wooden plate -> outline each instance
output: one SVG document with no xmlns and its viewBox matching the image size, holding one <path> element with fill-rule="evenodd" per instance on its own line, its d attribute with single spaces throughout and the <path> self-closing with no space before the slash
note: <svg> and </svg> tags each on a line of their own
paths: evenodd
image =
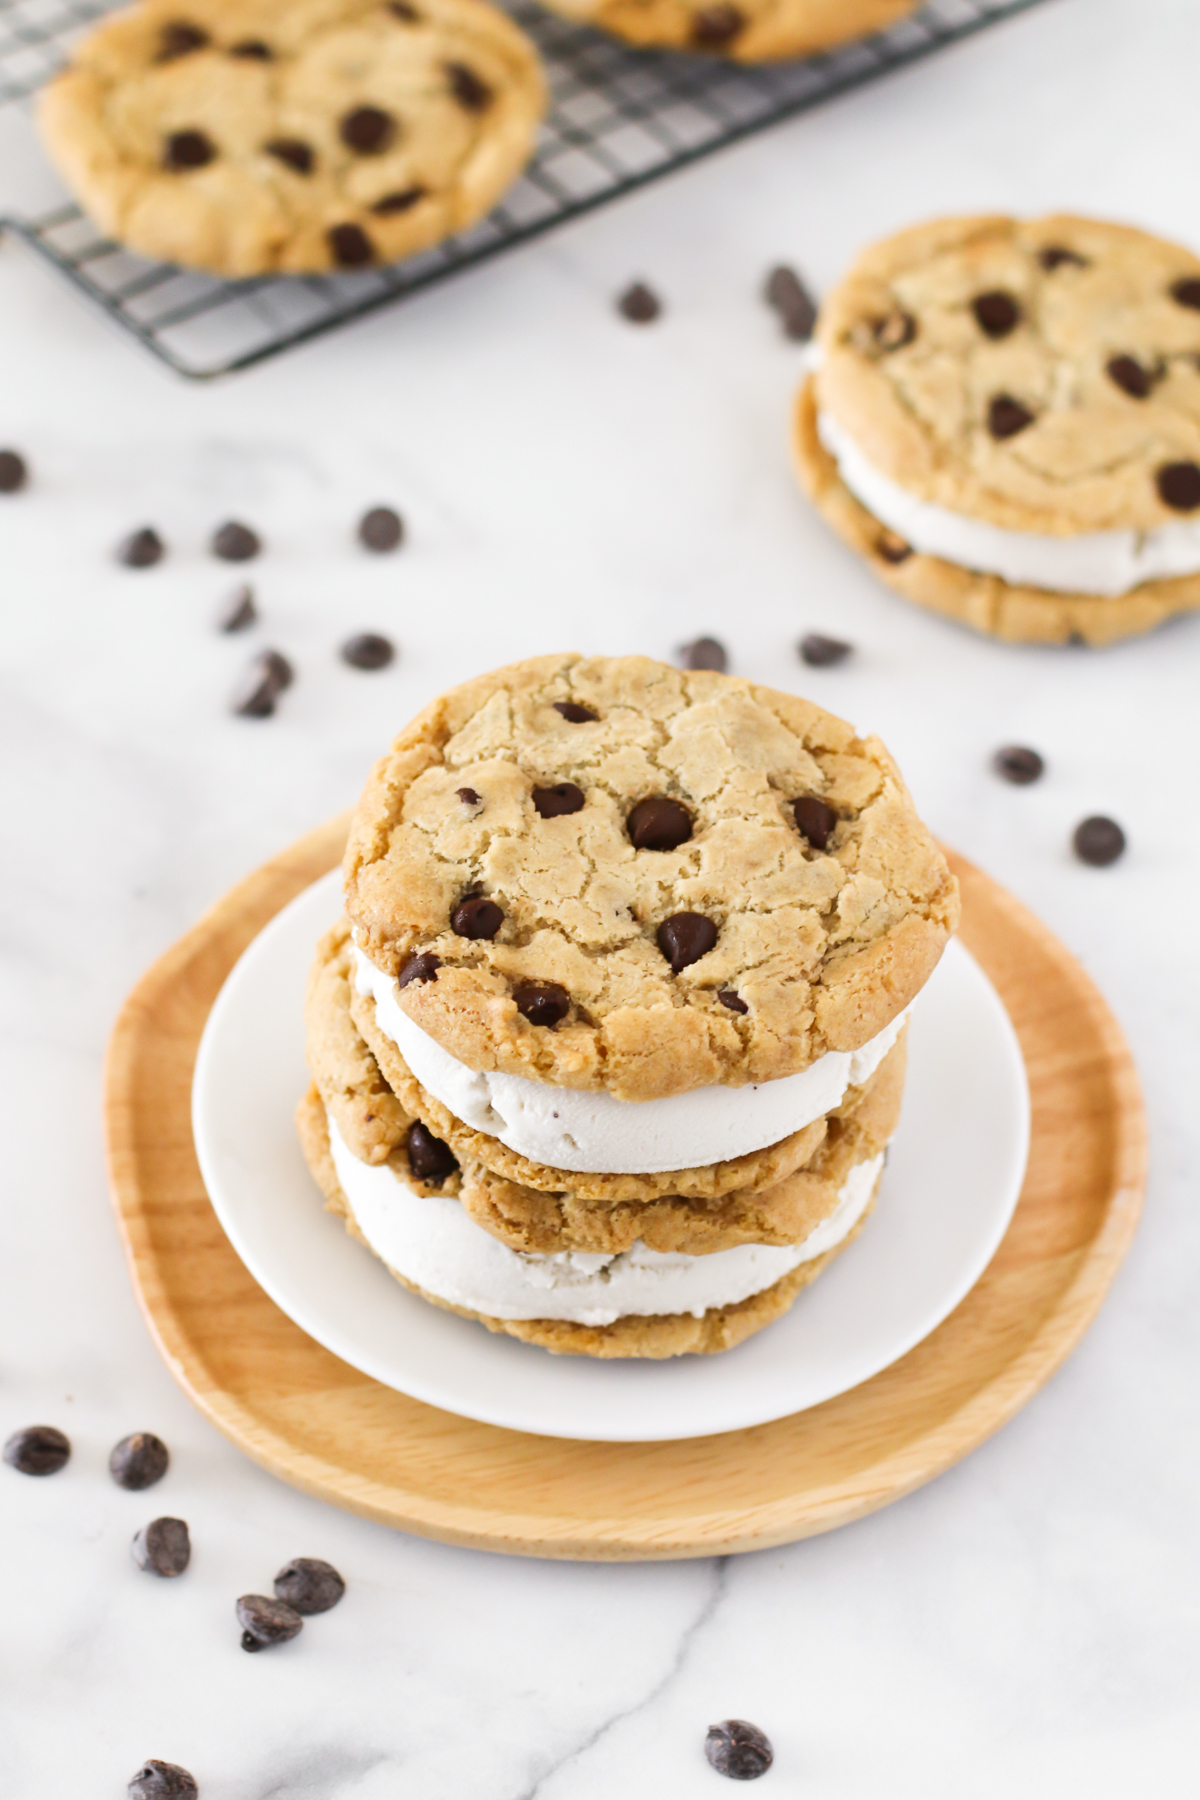
<svg viewBox="0 0 1200 1800">
<path fill-rule="evenodd" d="M 1003 997 L 1023 1047 L 1033 1102 L 1032 1144 L 1026 1181 L 1010 1228 L 982 1279 L 949 1318 L 907 1356 L 863 1385 L 801 1414 L 748 1430 L 695 1440 L 623 1445 L 547 1439 L 471 1422 L 405 1397 L 350 1367 L 306 1337 L 260 1290 L 227 1242 L 202 1185 L 189 1126 L 192 1067 L 207 1013 L 233 963 L 270 917 L 339 859 L 347 821 L 338 819 L 305 838 L 232 890 L 146 974 L 125 1005 L 108 1048 L 106 1111 L 110 1180 L 135 1287 L 152 1333 L 171 1370 L 212 1423 L 272 1473 L 336 1504 L 422 1535 L 489 1549 L 561 1558 L 642 1560 L 753 1550 L 827 1530 L 888 1504 L 951 1466 L 1011 1418 L 1060 1365 L 1094 1318 L 1133 1235 L 1143 1198 L 1146 1132 L 1136 1074 L 1121 1032 L 1089 978 L 1056 940 L 1005 890 L 958 857 L 952 859 L 964 890 L 963 938 Z"/>
</svg>

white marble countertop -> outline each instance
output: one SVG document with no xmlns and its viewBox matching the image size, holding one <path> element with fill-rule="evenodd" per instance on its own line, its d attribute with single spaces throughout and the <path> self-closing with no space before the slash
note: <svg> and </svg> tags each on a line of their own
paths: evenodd
<svg viewBox="0 0 1200 1800">
<path fill-rule="evenodd" d="M 784 425 L 799 358 L 757 296 L 766 268 L 785 257 L 823 288 L 862 239 L 939 210 L 1091 208 L 1200 243 L 1194 94 L 1200 30 L 1195 0 L 1061 0 L 778 130 L 454 283 L 251 373 L 207 388 L 183 385 L 115 335 L 19 247 L 0 246 L 0 439 L 26 451 L 36 476 L 28 494 L 0 501 L 3 1030 L 0 1039 L 7 1247 L 0 1261 L 0 1436 L 29 1421 L 60 1423 L 75 1443 L 68 1469 L 43 1482 L 0 1468 L 0 1790 L 7 1800 L 114 1798 L 148 1754 L 188 1764 L 214 1800 L 580 1800 L 721 1793 L 700 1751 L 709 1721 L 740 1714 L 771 1733 L 778 1758 L 762 1792 L 820 1800 L 1168 1798 L 1195 1791 L 1197 1558 L 1200 977 L 1193 913 L 1200 863 L 1195 795 L 1200 619 L 1107 653 L 1002 649 L 907 608 L 876 585 L 807 512 L 788 473 Z M 1144 1224 L 1105 1310 L 1069 1364 L 1017 1420 L 963 1465 L 897 1506 L 831 1536 L 730 1561 L 615 1568 L 506 1560 L 406 1538 L 296 1494 L 253 1466 L 195 1413 L 157 1357 L 135 1306 L 106 1197 L 99 1115 L 101 1058 L 114 1013 L 135 977 L 236 877 L 354 797 L 369 761 L 399 724 L 441 686 L 515 656 L 558 647 L 665 654 L 703 630 L 727 641 L 735 670 L 808 693 L 889 740 L 932 826 L 1028 901 L 1091 969 L 1129 1033 L 1147 1088 L 1154 1164 Z M 240 1651 L 231 1603 L 297 1552 L 328 1557 L 348 1577 L 348 1598 L 285 1652 L 251 1659 Z M 207 532 L 229 514 L 259 526 L 270 548 L 252 571 L 265 622 L 251 638 L 217 636 L 211 620 L 233 576 L 203 553 Z M 268 642 L 295 659 L 300 677 L 272 722 L 230 718 L 226 700 L 249 651 Z M 190 1520 L 195 1560 L 177 1584 L 142 1577 L 127 1556 L 133 1530 L 164 1510 Z M 105 1473 L 109 1446 L 134 1428 L 159 1431 L 174 1453 L 168 1479 L 144 1496 L 118 1491 Z M 1070 829 L 1092 810 L 1125 822 L 1130 854 L 1107 872 L 1082 868 L 1067 853 Z M 367 558 L 349 538 L 358 510 L 380 500 L 402 508 L 412 541 L 396 558 Z M 393 633 L 404 653 L 388 673 L 359 675 L 334 659 L 339 640 L 364 627 Z M 1050 774 L 1029 791 L 1003 786 L 985 765 L 1005 740 L 1039 746 Z M 160 569 L 132 574 L 111 562 L 114 541 L 150 520 L 172 546 Z M 664 293 L 667 314 L 648 330 L 615 318 L 610 296 L 636 275 Z M 792 645 L 812 627 L 852 637 L 859 652 L 840 670 L 805 670 Z"/>
</svg>

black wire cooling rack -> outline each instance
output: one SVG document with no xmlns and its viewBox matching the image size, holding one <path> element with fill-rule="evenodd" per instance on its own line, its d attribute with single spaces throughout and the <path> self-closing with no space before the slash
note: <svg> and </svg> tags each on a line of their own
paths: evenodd
<svg viewBox="0 0 1200 1800">
<path fill-rule="evenodd" d="M 753 133 L 1038 4 L 1042 0 L 936 0 L 879 35 L 815 57 L 779 65 L 739 66 L 709 57 L 631 50 L 606 35 L 570 23 L 523 0 L 512 0 L 507 9 L 536 42 L 546 65 L 553 100 L 533 162 L 499 207 L 471 230 L 396 266 L 319 277 L 275 276 L 230 282 L 135 257 L 100 235 L 76 206 L 68 203 L 34 217 L 5 217 L 0 224 L 27 243 L 114 321 L 177 372 L 192 379 L 209 379 L 247 366 L 430 285 Z M 0 103 L 26 97 L 59 68 L 80 29 L 111 8 L 115 0 L 0 0 Z"/>
</svg>

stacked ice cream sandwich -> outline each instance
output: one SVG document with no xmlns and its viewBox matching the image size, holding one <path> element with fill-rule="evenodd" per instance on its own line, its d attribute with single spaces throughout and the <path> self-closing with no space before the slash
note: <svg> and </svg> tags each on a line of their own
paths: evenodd
<svg viewBox="0 0 1200 1800">
<path fill-rule="evenodd" d="M 906 1015 L 958 921 L 957 886 L 883 747 L 807 701 L 714 673 L 683 673 L 647 659 L 562 656 L 521 662 L 441 696 L 405 730 L 373 771 L 354 817 L 344 866 L 346 917 L 318 946 L 306 1006 L 311 1086 L 298 1111 L 304 1154 L 330 1205 L 404 1284 L 427 1300 L 554 1351 L 616 1358 L 725 1350 L 780 1315 L 867 1221 L 902 1102 Z"/>
</svg>

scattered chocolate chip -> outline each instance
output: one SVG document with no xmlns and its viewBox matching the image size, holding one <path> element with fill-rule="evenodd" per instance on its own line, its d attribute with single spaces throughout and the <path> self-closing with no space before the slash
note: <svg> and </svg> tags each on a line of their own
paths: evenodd
<svg viewBox="0 0 1200 1800">
<path fill-rule="evenodd" d="M 1035 750 L 1025 746 L 1012 745 L 1002 747 L 995 752 L 992 761 L 993 770 L 1005 780 L 1015 785 L 1028 785 L 1038 780 L 1044 772 L 1045 766 L 1043 757 Z"/>
<path fill-rule="evenodd" d="M 871 332 L 874 342 L 881 350 L 889 353 L 908 346 L 917 336 L 917 324 L 913 316 L 898 308 L 887 315 L 872 322 Z"/>
<path fill-rule="evenodd" d="M 785 336 L 794 341 L 806 342 L 811 339 L 817 315 L 816 303 L 794 270 L 787 265 L 779 265 L 770 272 L 764 290 L 764 297 L 768 305 L 779 315 Z"/>
<path fill-rule="evenodd" d="M 294 679 L 294 672 L 290 663 L 278 651 L 266 650 L 257 655 L 251 663 L 233 701 L 233 711 L 240 716 L 262 718 L 273 715 L 278 696 L 289 687 Z"/>
<path fill-rule="evenodd" d="M 643 282 L 639 281 L 633 283 L 620 294 L 617 301 L 617 309 L 626 320 L 636 323 L 648 323 L 658 318 L 662 310 L 662 304 L 657 295 Z"/>
<path fill-rule="evenodd" d="M 273 1584 L 276 1597 L 304 1616 L 309 1616 L 327 1611 L 337 1604 L 345 1593 L 345 1582 L 336 1569 L 327 1562 L 316 1558 L 299 1557 L 291 1560 L 276 1576 Z"/>
<path fill-rule="evenodd" d="M 396 136 L 396 122 L 390 114 L 379 108 L 367 105 L 355 109 L 343 117 L 339 124 L 339 135 L 346 146 L 358 155 L 377 155 L 386 151 Z"/>
<path fill-rule="evenodd" d="M 826 803 L 815 796 L 802 796 L 792 803 L 793 816 L 798 829 L 815 849 L 824 851 L 837 823 L 837 815 Z"/>
<path fill-rule="evenodd" d="M 1072 838 L 1073 849 L 1079 860 L 1091 866 L 1101 867 L 1110 865 L 1122 855 L 1126 848 L 1126 836 L 1117 822 L 1105 816 L 1098 815 L 1086 818 L 1077 826 Z"/>
<path fill-rule="evenodd" d="M 455 99 L 469 112 L 482 112 L 489 107 L 494 97 L 492 88 L 468 65 L 460 62 L 450 62 L 445 65 L 451 91 Z"/>
<path fill-rule="evenodd" d="M 44 1476 L 56 1473 L 65 1465 L 71 1454 L 70 1440 L 58 1428 L 44 1425 L 34 1425 L 14 1432 L 6 1441 L 3 1451 L 3 1459 L 6 1464 L 25 1475 Z"/>
<path fill-rule="evenodd" d="M 725 672 L 728 665 L 727 651 L 720 641 L 710 637 L 702 637 L 680 648 L 679 655 L 682 667 L 689 671 Z"/>
<path fill-rule="evenodd" d="M 382 635 L 370 633 L 362 633 L 351 638 L 342 645 L 340 653 L 343 660 L 351 666 L 364 670 L 374 671 L 386 667 L 394 660 L 395 650 L 391 641 Z"/>
<path fill-rule="evenodd" d="M 574 814 L 582 810 L 586 800 L 584 792 L 574 783 L 562 782 L 551 786 L 533 788 L 531 796 L 535 809 L 543 819 Z"/>
<path fill-rule="evenodd" d="M 1111 381 L 1131 397 L 1142 399 L 1148 397 L 1155 383 L 1155 374 L 1129 355 L 1117 355 L 1107 362 L 1105 371 Z"/>
<path fill-rule="evenodd" d="M 240 59 L 266 61 L 273 60 L 274 53 L 268 44 L 259 39 L 245 39 L 230 47 L 229 54 Z"/>
<path fill-rule="evenodd" d="M 1200 466 L 1191 461 L 1181 461 L 1162 466 L 1156 474 L 1156 487 L 1162 502 L 1174 511 L 1189 512 L 1200 506 Z"/>
<path fill-rule="evenodd" d="M 693 833 L 693 821 L 688 809 L 679 801 L 663 796 L 650 796 L 638 801 L 627 816 L 626 824 L 629 838 L 636 850 L 673 851 L 690 839 Z"/>
<path fill-rule="evenodd" d="M 989 403 L 987 419 L 988 429 L 994 439 L 1003 440 L 1016 435 L 1034 422 L 1034 415 L 1022 402 L 1007 394 L 1000 394 L 992 397 Z"/>
<path fill-rule="evenodd" d="M 163 155 L 163 166 L 170 171 L 191 170 L 205 166 L 214 160 L 217 154 L 216 147 L 204 132 L 196 129 L 191 129 L 170 134 L 165 141 Z"/>
<path fill-rule="evenodd" d="M 1038 260 L 1043 270 L 1051 273 L 1060 267 L 1069 265 L 1083 267 L 1088 266 L 1087 259 L 1078 253 L 1064 246 L 1050 245 L 1042 248 L 1038 253 Z"/>
<path fill-rule="evenodd" d="M 381 217 L 402 213 L 410 209 L 426 196 L 427 189 L 420 185 L 414 185 L 408 188 L 387 194 L 371 204 L 370 212 Z"/>
<path fill-rule="evenodd" d="M 367 511 L 360 520 L 358 527 L 358 537 L 364 547 L 376 553 L 391 552 L 399 546 L 404 536 L 403 519 L 392 509 L 385 506 L 378 506 Z"/>
<path fill-rule="evenodd" d="M 166 1578 L 177 1577 L 188 1568 L 191 1551 L 190 1538 L 186 1521 L 164 1516 L 154 1520 L 135 1535 L 131 1546 L 133 1558 L 139 1569 Z"/>
<path fill-rule="evenodd" d="M 199 1793 L 198 1784 L 190 1772 L 179 1765 L 152 1758 L 147 1760 L 129 1782 L 127 1792 L 131 1800 L 197 1800 Z"/>
<path fill-rule="evenodd" d="M 169 1452 L 162 1440 L 152 1433 L 136 1433 L 122 1439 L 111 1452 L 109 1462 L 110 1473 L 119 1486 L 131 1490 L 141 1490 L 156 1484 L 168 1470 Z"/>
<path fill-rule="evenodd" d="M 28 478 L 27 466 L 22 458 L 17 452 L 3 449 L 0 453 L 0 493 L 8 494 L 17 492 L 26 485 Z"/>
<path fill-rule="evenodd" d="M 451 916 L 451 926 L 455 933 L 468 939 L 489 941 L 495 938 L 504 920 L 503 910 L 496 902 L 485 896 L 475 895 L 462 900 L 454 909 Z"/>
<path fill-rule="evenodd" d="M 390 0 L 388 10 L 400 20 L 406 23 L 416 23 L 421 21 L 421 14 L 406 0 Z"/>
<path fill-rule="evenodd" d="M 685 911 L 673 915 L 657 926 L 656 941 L 661 953 L 669 961 L 674 975 L 699 960 L 711 950 L 717 941 L 718 929 L 715 923 L 705 915 Z"/>
<path fill-rule="evenodd" d="M 140 569 L 150 567 L 158 563 L 165 555 L 165 547 L 157 532 L 153 528 L 145 527 L 134 532 L 121 543 L 117 551 L 117 559 L 127 567 Z"/>
<path fill-rule="evenodd" d="M 705 1743 L 705 1755 L 710 1764 L 718 1773 L 735 1780 L 752 1780 L 764 1775 L 773 1763 L 773 1751 L 770 1741 L 759 1728 L 743 1720 L 729 1719 L 708 1728 Z"/>
<path fill-rule="evenodd" d="M 1013 296 L 1004 290 L 991 290 L 975 297 L 970 305 L 980 329 L 990 338 L 998 339 L 1009 335 L 1015 328 L 1021 317 L 1020 306 Z"/>
<path fill-rule="evenodd" d="M 718 4 L 701 9 L 693 15 L 691 30 L 691 42 L 696 48 L 720 50 L 731 44 L 744 28 L 746 21 L 744 15 L 734 6 L 727 4 Z"/>
<path fill-rule="evenodd" d="M 293 138 L 277 138 L 269 141 L 264 145 L 265 151 L 298 173 L 304 175 L 311 173 L 315 163 L 315 154 L 311 146 L 305 141 Z"/>
<path fill-rule="evenodd" d="M 437 1187 L 460 1166 L 448 1145 L 433 1135 L 423 1123 L 416 1121 L 410 1127 L 405 1141 L 410 1168 L 415 1177 Z M 275 1589 L 280 1598 L 294 1602 L 290 1594 L 280 1593 L 278 1578 Z M 298 1607 L 302 1611 L 324 1609 Z"/>
<path fill-rule="evenodd" d="M 586 705 L 574 702 L 565 701 L 552 703 L 553 707 L 567 722 L 574 723 L 594 722 L 598 720 L 599 716 L 598 712 Z"/>
<path fill-rule="evenodd" d="M 296 1608 L 284 1601 L 260 1595 L 243 1595 L 236 1602 L 237 1619 L 243 1628 L 241 1647 L 248 1652 L 256 1652 L 290 1640 L 303 1629 L 303 1618 Z"/>
<path fill-rule="evenodd" d="M 374 259 L 374 250 L 370 239 L 359 225 L 347 222 L 331 227 L 327 234 L 334 259 L 340 267 L 355 268 L 369 264 Z"/>
<path fill-rule="evenodd" d="M 723 989 L 717 991 L 717 1000 L 731 1011 L 740 1014 L 747 1014 L 749 1010 L 748 1004 L 733 990 Z"/>
<path fill-rule="evenodd" d="M 218 629 L 227 634 L 240 632 L 257 622 L 258 617 L 253 588 L 246 583 L 234 590 L 218 618 Z"/>
<path fill-rule="evenodd" d="M 1191 309 L 1200 310 L 1200 278 L 1186 277 L 1177 280 L 1170 287 L 1170 295 L 1178 304 Z"/>
<path fill-rule="evenodd" d="M 902 563 L 912 555 L 912 546 L 898 534 L 885 526 L 877 534 L 874 545 L 875 552 L 883 560 L 894 565 Z"/>
<path fill-rule="evenodd" d="M 518 1010 L 531 1024 L 541 1027 L 555 1027 L 570 1011 L 570 996 L 562 986 L 556 983 L 541 983 L 528 981 L 519 983 L 513 990 L 513 998 Z"/>
<path fill-rule="evenodd" d="M 160 63 L 168 62 L 206 47 L 210 41 L 208 33 L 197 26 L 184 22 L 170 22 L 163 27 L 160 36 L 158 53 L 155 60 Z"/>
<path fill-rule="evenodd" d="M 432 952 L 424 952 L 411 954 L 402 967 L 397 977 L 397 989 L 402 988 L 413 982 L 429 982 L 437 980 L 437 973 L 442 964 L 441 959 Z"/>
<path fill-rule="evenodd" d="M 808 633 L 800 642 L 798 648 L 802 660 L 809 666 L 818 667 L 836 666 L 847 659 L 852 653 L 853 646 L 848 642 L 816 633 Z"/>
<path fill-rule="evenodd" d="M 251 560 L 258 556 L 262 548 L 261 540 L 252 529 L 237 521 L 228 521 L 214 533 L 210 546 L 212 553 L 222 560 L 236 562 Z"/>
<path fill-rule="evenodd" d="M 467 806 L 477 806 L 481 804 L 481 797 L 476 790 L 470 787 L 463 787 L 456 791 L 456 796 Z"/>
</svg>

